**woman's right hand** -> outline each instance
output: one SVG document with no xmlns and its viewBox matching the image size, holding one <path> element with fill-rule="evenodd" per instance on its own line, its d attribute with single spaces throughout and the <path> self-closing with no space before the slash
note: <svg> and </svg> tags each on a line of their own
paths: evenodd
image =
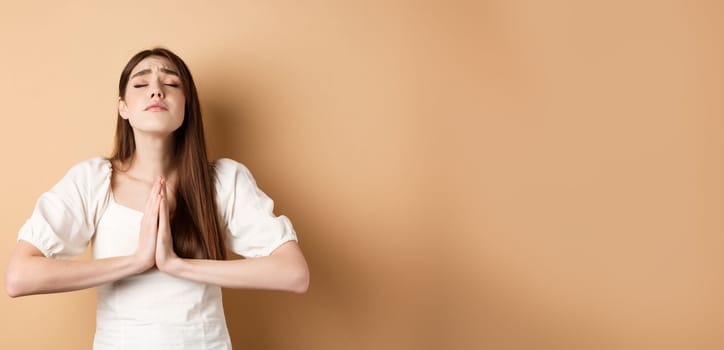
<svg viewBox="0 0 724 350">
<path fill-rule="evenodd" d="M 152 189 L 147 199 L 143 217 L 141 223 L 138 241 L 138 245 L 134 256 L 141 273 L 151 268 L 155 265 L 155 260 L 159 213 L 161 193 L 163 178 L 159 177 Z"/>
</svg>

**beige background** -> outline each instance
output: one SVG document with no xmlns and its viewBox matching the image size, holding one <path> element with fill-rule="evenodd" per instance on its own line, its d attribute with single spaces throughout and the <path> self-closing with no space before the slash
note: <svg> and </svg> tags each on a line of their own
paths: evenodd
<svg viewBox="0 0 724 350">
<path fill-rule="evenodd" d="M 73 1 L 43 3 L 31 1 L 0 4 L 1 199 L 0 269 L 4 270 L 18 229 L 30 214 L 35 201 L 77 161 L 111 152 L 118 76 L 127 59 L 140 49 L 160 44 L 176 51 L 190 66 L 200 91 L 212 157 L 228 156 L 245 163 L 297 229 L 312 272 L 311 290 L 303 296 L 271 292 L 225 291 L 225 305 L 233 341 L 238 349 L 724 349 L 724 197 L 723 178 L 724 6 L 715 1 L 565 1 L 501 1 L 232 1 L 207 3 L 167 1 L 121 2 Z M 0 349 L 89 349 L 94 329 L 94 290 L 80 292 L 13 299 L 0 297 Z"/>
</svg>

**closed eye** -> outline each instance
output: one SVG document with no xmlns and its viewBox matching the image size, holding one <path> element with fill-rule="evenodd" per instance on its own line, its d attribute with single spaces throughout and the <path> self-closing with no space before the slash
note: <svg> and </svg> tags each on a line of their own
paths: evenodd
<svg viewBox="0 0 724 350">
<path fill-rule="evenodd" d="M 176 83 L 168 83 L 170 84 L 165 84 L 166 86 L 175 87 L 179 87 L 180 85 Z"/>
<path fill-rule="evenodd" d="M 133 85 L 134 88 L 138 88 L 147 86 L 149 84 L 137 84 Z"/>
</svg>

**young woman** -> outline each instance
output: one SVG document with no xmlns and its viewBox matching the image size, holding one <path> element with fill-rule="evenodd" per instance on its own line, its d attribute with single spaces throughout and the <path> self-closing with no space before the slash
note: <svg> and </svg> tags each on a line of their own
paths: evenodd
<svg viewBox="0 0 724 350">
<path fill-rule="evenodd" d="M 6 292 L 13 297 L 35 294 L 62 292 L 97 287 L 97 317 L 94 349 L 231 349 L 222 306 L 221 287 L 281 290 L 302 293 L 308 289 L 309 273 L 305 259 L 296 241 L 296 235 L 287 217 L 273 215 L 273 202 L 257 186 L 249 171 L 242 165 L 230 159 L 221 159 L 211 163 L 207 159 L 199 101 L 194 83 L 186 64 L 170 50 L 157 48 L 140 52 L 131 58 L 122 73 L 119 84 L 118 116 L 115 150 L 111 158 L 94 158 L 77 164 L 50 190 L 40 197 L 30 218 L 22 227 L 6 275 Z M 84 251 L 91 241 L 94 259 L 87 261 L 68 260 Z M 227 248 L 247 259 L 226 260 Z"/>
</svg>

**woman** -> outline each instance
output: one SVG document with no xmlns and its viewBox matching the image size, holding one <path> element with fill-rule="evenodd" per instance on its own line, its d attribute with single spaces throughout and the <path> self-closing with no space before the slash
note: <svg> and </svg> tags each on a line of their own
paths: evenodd
<svg viewBox="0 0 724 350">
<path fill-rule="evenodd" d="M 49 191 L 40 197 L 31 217 L 22 228 L 6 274 L 6 292 L 13 297 L 35 294 L 62 292 L 98 287 L 97 320 L 94 349 L 231 349 L 221 301 L 221 287 L 281 290 L 302 293 L 307 290 L 309 272 L 289 219 L 273 215 L 273 201 L 259 190 L 248 170 L 242 165 L 230 159 L 221 159 L 210 164 L 207 159 L 199 102 L 194 82 L 185 63 L 169 50 L 157 48 L 140 52 L 131 58 L 122 73 L 119 84 L 118 117 L 114 156 L 108 159 L 98 157 L 77 164 Z M 89 261 L 66 260 L 83 252 L 91 241 L 94 259 Z M 247 259 L 226 260 L 226 246 Z"/>
</svg>

